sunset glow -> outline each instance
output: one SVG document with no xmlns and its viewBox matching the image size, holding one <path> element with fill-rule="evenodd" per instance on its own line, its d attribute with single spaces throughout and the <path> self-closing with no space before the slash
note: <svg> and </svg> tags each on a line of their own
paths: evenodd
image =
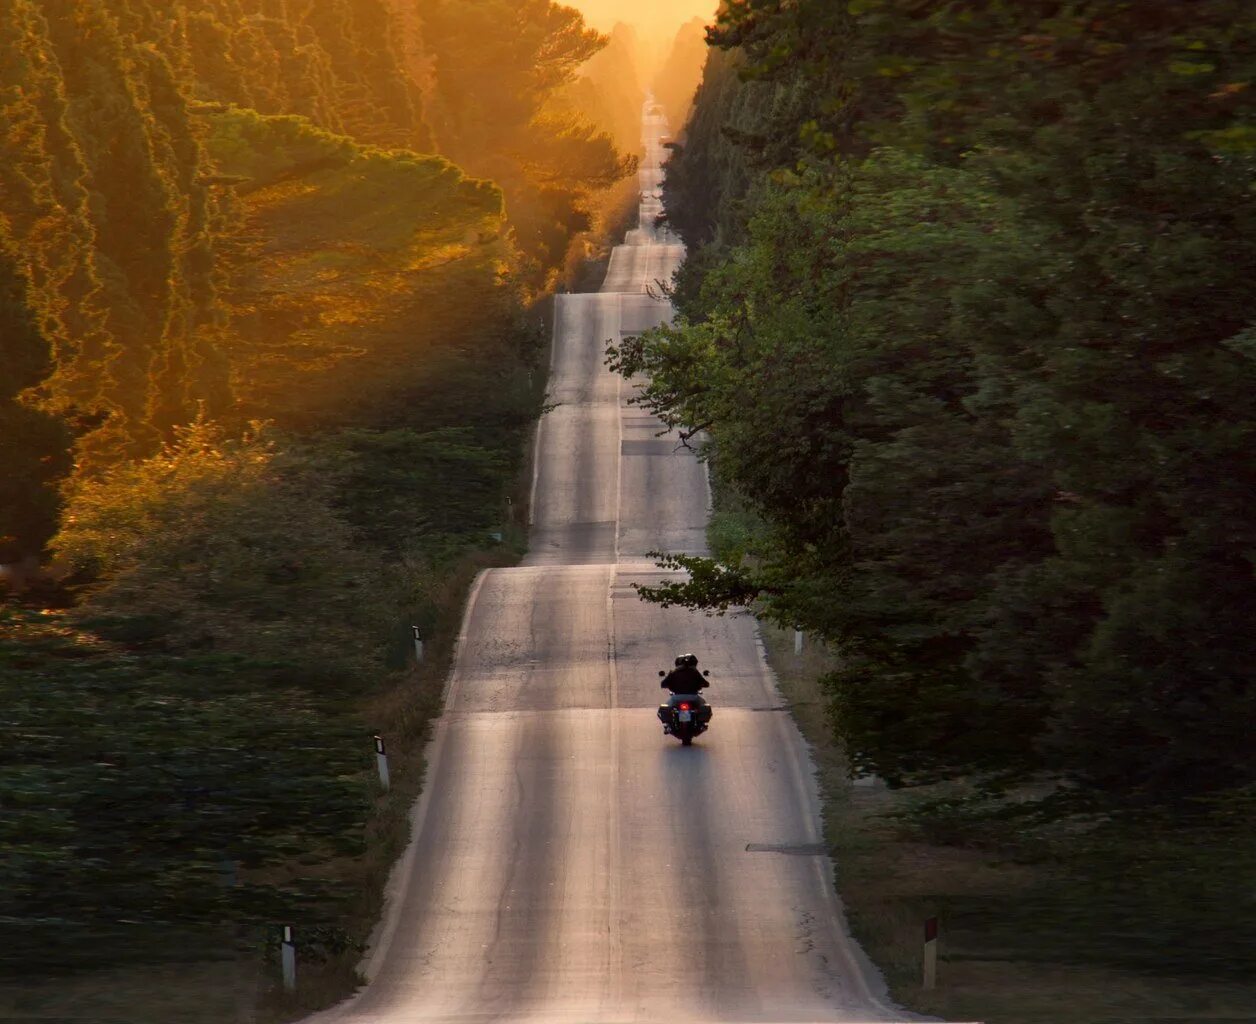
<svg viewBox="0 0 1256 1024">
<path fill-rule="evenodd" d="M 0 0 L 0 1022 L 90 1020 L 150 1024 L 559 1024 L 563 1022 L 1256 1022 L 1256 629 L 1256 2 L 848 0 Z"/>
<path fill-rule="evenodd" d="M 571 0 L 571 5 L 581 11 L 592 26 L 602 31 L 607 31 L 620 21 L 631 24 L 645 37 L 651 41 L 670 37 L 682 23 L 696 17 L 711 19 L 717 6 L 715 0 L 637 0 L 631 4 L 623 0 Z"/>
</svg>

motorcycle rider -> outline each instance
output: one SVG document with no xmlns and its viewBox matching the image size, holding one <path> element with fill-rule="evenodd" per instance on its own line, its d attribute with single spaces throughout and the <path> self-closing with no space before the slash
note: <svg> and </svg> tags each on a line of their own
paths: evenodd
<svg viewBox="0 0 1256 1024">
<path fill-rule="evenodd" d="M 673 670 L 664 677 L 659 686 L 679 694 L 697 694 L 700 690 L 709 686 L 709 681 L 697 667 L 698 659 L 693 653 L 685 653 L 675 659 Z"/>
<path fill-rule="evenodd" d="M 697 703 L 706 704 L 699 694 L 700 690 L 709 686 L 709 680 L 698 668 L 698 658 L 693 653 L 685 653 L 675 658 L 673 670 L 665 675 L 660 684 L 661 688 L 668 689 L 674 694 L 692 695 L 697 697 Z M 659 707 L 657 714 L 664 727 L 664 734 L 670 733 L 670 712 L 669 705 L 665 704 Z"/>
</svg>

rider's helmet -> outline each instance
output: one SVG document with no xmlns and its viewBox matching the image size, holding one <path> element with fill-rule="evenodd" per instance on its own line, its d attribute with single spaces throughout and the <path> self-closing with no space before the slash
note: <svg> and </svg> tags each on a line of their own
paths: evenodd
<svg viewBox="0 0 1256 1024">
<path fill-rule="evenodd" d="M 698 663 L 698 658 L 693 653 L 685 653 L 676 659 L 676 664 L 679 668 L 681 666 L 696 667 Z"/>
</svg>

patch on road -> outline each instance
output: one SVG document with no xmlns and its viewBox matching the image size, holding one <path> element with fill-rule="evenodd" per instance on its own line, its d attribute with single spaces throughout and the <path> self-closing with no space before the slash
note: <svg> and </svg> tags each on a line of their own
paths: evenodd
<svg viewBox="0 0 1256 1024">
<path fill-rule="evenodd" d="M 826 856 L 828 852 L 826 845 L 819 843 L 779 844 L 748 843 L 745 848 L 746 852 L 757 852 L 774 853 L 798 856 Z"/>
<path fill-rule="evenodd" d="M 684 451 L 677 440 L 658 439 L 644 440 L 626 439 L 621 442 L 621 454 L 627 456 L 634 456 L 638 455 L 651 456 L 661 455 L 670 456 L 676 454 L 678 450 Z"/>
</svg>

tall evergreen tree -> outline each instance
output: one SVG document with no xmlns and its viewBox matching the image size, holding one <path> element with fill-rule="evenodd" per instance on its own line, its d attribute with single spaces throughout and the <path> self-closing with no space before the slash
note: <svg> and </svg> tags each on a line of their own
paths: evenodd
<svg viewBox="0 0 1256 1024">
<path fill-rule="evenodd" d="M 30 289 L 13 256 L 13 243 L 0 223 L 0 364 L 5 370 L 0 382 L 0 462 L 6 469 L 0 476 L 0 563 L 11 563 L 40 554 L 46 541 L 55 533 L 60 503 L 57 485 L 69 469 L 69 433 L 60 419 L 21 401 L 21 392 L 43 380 L 50 368 L 50 347 L 38 328 L 30 303 Z"/>
<path fill-rule="evenodd" d="M 161 345 L 172 311 L 172 238 L 177 222 L 174 198 L 154 159 L 148 114 L 143 110 L 125 40 L 102 0 L 83 3 L 55 0 L 44 5 L 51 43 L 61 66 L 67 99 L 67 121 L 83 159 L 88 200 L 95 231 L 96 262 L 109 311 L 108 327 L 115 344 L 98 374 L 100 392 L 96 403 L 110 412 L 109 422 L 83 444 L 90 459 L 109 459 L 150 450 L 159 440 L 147 417 L 150 369 L 161 354 Z"/>
<path fill-rule="evenodd" d="M 46 24 L 38 8 L 27 0 L 2 0 L 0 20 L 9 29 L 0 35 L 0 242 L 5 313 L 0 338 L 6 371 L 0 401 L 4 408 L 6 456 L 6 524 L 0 529 L 21 554 L 37 553 L 49 533 L 57 503 L 53 486 L 68 470 L 66 429 L 55 416 L 66 416 L 71 427 L 84 429 L 95 423 L 98 410 L 92 370 L 105 355 L 109 339 L 103 327 L 103 301 L 95 267 L 94 230 L 89 217 L 80 153 L 65 123 L 65 101 L 59 66 L 49 53 Z"/>
</svg>

